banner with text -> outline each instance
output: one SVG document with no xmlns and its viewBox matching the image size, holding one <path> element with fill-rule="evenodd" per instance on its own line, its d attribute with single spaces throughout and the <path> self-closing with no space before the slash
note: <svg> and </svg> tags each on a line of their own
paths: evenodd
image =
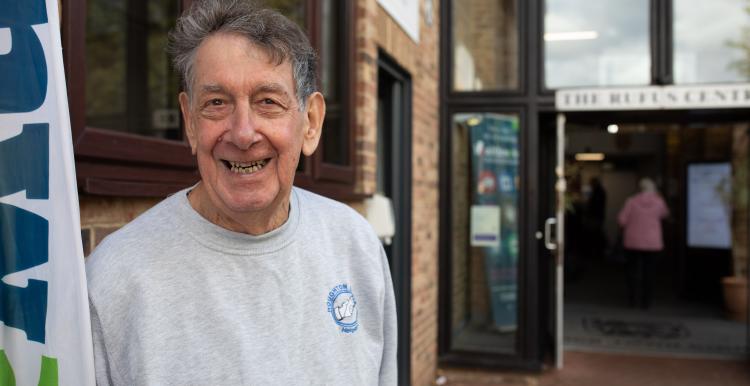
<svg viewBox="0 0 750 386">
<path fill-rule="evenodd" d="M 71 134 L 64 75 L 57 0 L 0 0 L 0 385 L 94 386 L 93 358 Z"/>
</svg>

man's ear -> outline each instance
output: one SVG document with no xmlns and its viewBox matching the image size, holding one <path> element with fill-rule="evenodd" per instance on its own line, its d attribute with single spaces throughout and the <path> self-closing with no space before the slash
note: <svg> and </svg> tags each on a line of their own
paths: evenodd
<svg viewBox="0 0 750 386">
<path fill-rule="evenodd" d="M 184 92 L 179 93 L 179 101 L 184 123 L 186 135 L 191 148 L 192 155 L 195 155 L 196 153 L 197 142 L 195 130 L 191 117 L 190 103 L 188 95 Z"/>
<path fill-rule="evenodd" d="M 324 97 L 320 92 L 315 92 L 309 96 L 307 102 L 308 106 L 306 111 L 307 117 L 306 121 L 307 125 L 304 129 L 302 151 L 305 156 L 310 156 L 317 148 L 322 132 L 322 126 L 325 116 L 326 109 Z"/>
</svg>

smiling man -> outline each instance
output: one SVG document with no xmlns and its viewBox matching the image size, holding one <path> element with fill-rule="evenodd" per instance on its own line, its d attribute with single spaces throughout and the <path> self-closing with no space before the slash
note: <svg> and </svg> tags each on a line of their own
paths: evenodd
<svg viewBox="0 0 750 386">
<path fill-rule="evenodd" d="M 396 321 L 394 297 L 386 257 L 376 236 L 363 218 L 346 206 L 292 186 L 300 154 L 311 155 L 317 146 L 325 113 L 324 97 L 317 91 L 316 56 L 303 32 L 295 24 L 279 14 L 243 1 L 197 1 L 179 20 L 169 39 L 176 68 L 183 75 L 185 91 L 179 95 L 187 138 L 198 163 L 201 180 L 196 186 L 174 194 L 103 241 L 86 262 L 98 385 L 396 385 Z"/>
</svg>

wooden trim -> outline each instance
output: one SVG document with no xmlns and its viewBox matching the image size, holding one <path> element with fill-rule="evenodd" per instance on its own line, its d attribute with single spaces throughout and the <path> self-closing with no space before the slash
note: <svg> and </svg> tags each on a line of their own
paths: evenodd
<svg viewBox="0 0 750 386">
<path fill-rule="evenodd" d="M 63 50 L 64 66 L 66 75 L 68 99 L 73 142 L 75 143 L 82 133 L 85 125 L 85 75 L 86 71 L 85 54 L 86 8 L 86 0 L 67 0 L 62 3 L 63 8 L 62 29 L 61 27 Z"/>
<path fill-rule="evenodd" d="M 127 163 L 147 163 L 167 166 L 196 167 L 195 160 L 190 151 L 188 144 L 184 142 L 145 137 L 127 133 L 86 127 L 75 144 L 75 151 L 77 155 L 112 160 L 123 161 Z"/>
<path fill-rule="evenodd" d="M 165 197 L 187 187 L 193 184 L 146 183 L 142 182 L 123 181 L 92 178 L 85 178 L 82 182 L 82 186 L 87 193 L 96 195 L 115 196 L 144 197 Z"/>
<path fill-rule="evenodd" d="M 84 179 L 89 178 L 135 182 L 154 183 L 161 182 L 166 183 L 189 184 L 197 182 L 200 178 L 198 171 L 194 168 L 176 169 L 171 170 L 167 174 L 162 167 L 136 166 L 121 164 L 103 164 L 99 160 L 95 159 L 91 161 L 87 159 L 77 161 L 76 170 L 79 179 Z"/>
</svg>

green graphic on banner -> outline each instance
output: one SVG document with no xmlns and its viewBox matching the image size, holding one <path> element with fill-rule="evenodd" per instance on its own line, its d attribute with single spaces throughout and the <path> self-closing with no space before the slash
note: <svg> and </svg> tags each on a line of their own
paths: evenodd
<svg viewBox="0 0 750 386">
<path fill-rule="evenodd" d="M 4 350 L 0 350 L 0 386 L 15 386 L 15 376 L 13 370 L 7 357 Z"/>
<path fill-rule="evenodd" d="M 38 386 L 58 386 L 58 364 L 56 359 L 44 356 L 42 356 L 42 360 Z M 16 386 L 16 381 L 14 372 L 4 350 L 0 350 L 0 386 Z"/>
<path fill-rule="evenodd" d="M 472 151 L 472 183 L 473 191 L 472 204 L 477 208 L 498 208 L 494 211 L 499 214 L 498 234 L 494 236 L 490 234 L 473 234 L 472 245 L 481 249 L 484 259 L 494 326 L 501 331 L 515 331 L 517 324 L 517 310 L 518 234 L 518 225 L 517 212 L 518 208 L 519 128 L 517 116 L 487 113 L 478 115 L 469 120 Z"/>
<path fill-rule="evenodd" d="M 43 356 L 38 386 L 58 386 L 58 368 L 57 359 Z"/>
</svg>

